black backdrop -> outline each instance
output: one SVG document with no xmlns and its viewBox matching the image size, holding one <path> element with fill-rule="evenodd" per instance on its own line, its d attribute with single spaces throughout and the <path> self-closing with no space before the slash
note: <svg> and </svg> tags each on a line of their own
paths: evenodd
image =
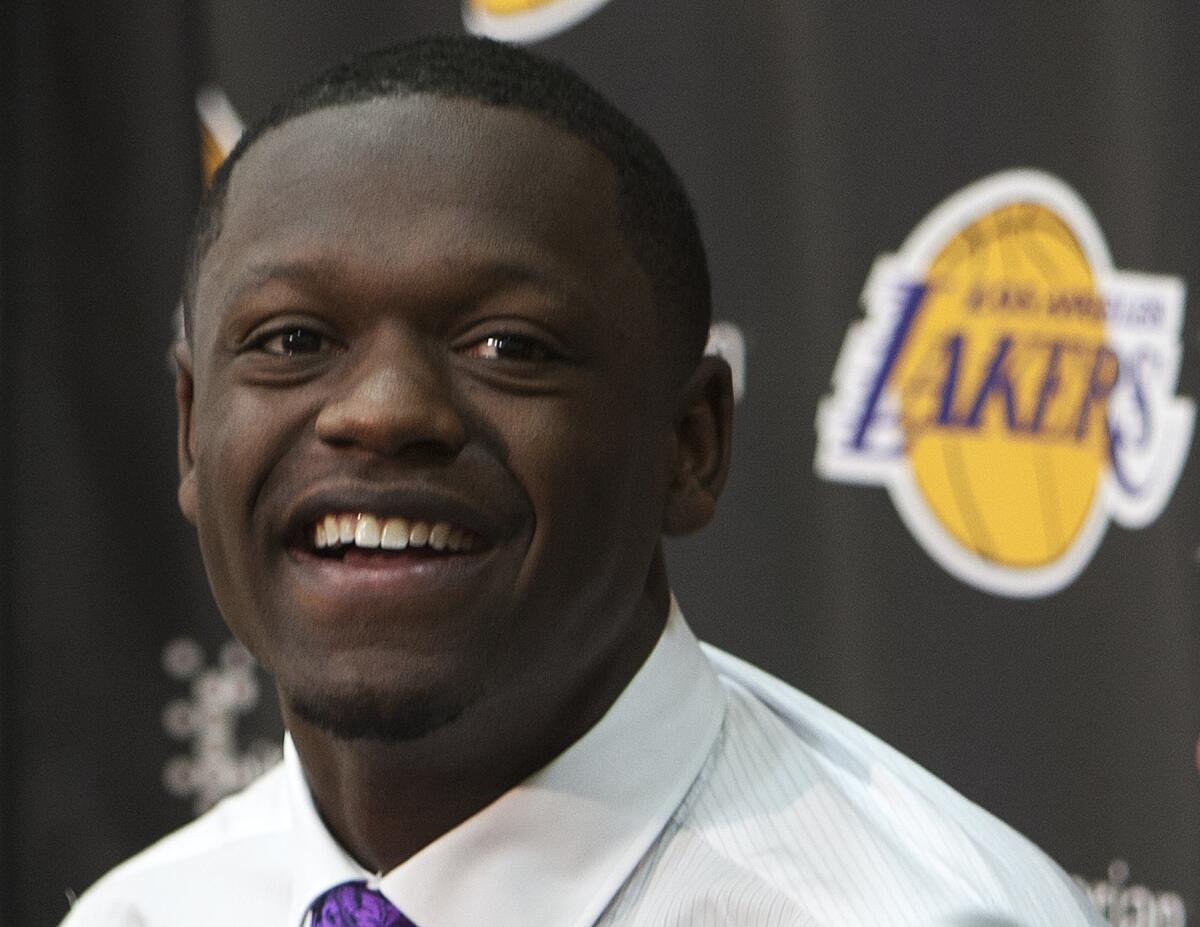
<svg viewBox="0 0 1200 927">
<path fill-rule="evenodd" d="M 874 731 L 1025 832 L 1076 874 L 1180 895 L 1200 918 L 1200 807 L 1194 749 L 1200 726 L 1200 501 L 1195 447 L 1165 513 L 1141 531 L 1112 527 L 1080 577 L 1058 594 L 1022 600 L 988 594 L 954 579 L 915 542 L 882 489 L 827 482 L 814 473 L 815 417 L 874 258 L 897 249 L 917 222 L 950 193 L 996 170 L 1030 165 L 1062 178 L 1091 206 L 1119 267 L 1181 277 L 1193 293 L 1200 282 L 1199 8 L 1166 0 L 891 4 L 825 0 L 749 0 L 735 5 L 674 0 L 613 0 L 590 18 L 535 46 L 572 64 L 656 135 L 693 194 L 711 256 L 718 317 L 737 323 L 747 343 L 747 389 L 738 411 L 734 475 L 715 526 L 669 551 L 676 592 L 701 636 L 765 666 Z M 456 0 L 398 3 L 241 0 L 101 0 L 69 10 L 27 0 L 3 5 L 0 315 L 0 512 L 0 922 L 41 927 L 62 917 L 65 889 L 81 890 L 111 864 L 188 818 L 205 799 L 193 779 L 237 781 L 267 757 L 277 720 L 269 698 L 259 699 L 210 604 L 193 541 L 174 507 L 173 409 L 166 355 L 185 231 L 199 188 L 199 146 L 192 100 L 199 85 L 216 84 L 247 119 L 297 79 L 351 51 L 419 33 L 463 29 Z M 1200 396 L 1196 312 L 1184 320 L 1181 395 Z M 1138 892 L 1125 892 L 1128 924 L 1172 923 L 1151 919 Z"/>
</svg>

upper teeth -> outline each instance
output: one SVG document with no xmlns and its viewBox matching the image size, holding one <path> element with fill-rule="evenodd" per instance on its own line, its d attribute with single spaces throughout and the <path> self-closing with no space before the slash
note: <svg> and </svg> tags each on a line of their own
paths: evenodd
<svg viewBox="0 0 1200 927">
<path fill-rule="evenodd" d="M 350 545 L 362 548 L 379 548 L 391 550 L 427 547 L 455 552 L 471 551 L 475 545 L 474 536 L 468 531 L 445 522 L 432 522 L 406 519 L 402 517 L 380 517 L 364 513 L 350 514 L 328 514 L 315 525 L 315 547 L 319 549 Z"/>
</svg>

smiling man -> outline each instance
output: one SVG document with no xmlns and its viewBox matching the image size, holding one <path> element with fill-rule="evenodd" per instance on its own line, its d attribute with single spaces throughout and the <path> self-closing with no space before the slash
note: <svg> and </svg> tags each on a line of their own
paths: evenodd
<svg viewBox="0 0 1200 927">
<path fill-rule="evenodd" d="M 274 677 L 289 735 L 284 763 L 257 783 L 107 876 L 70 913 L 70 927 L 387 924 L 429 927 L 620 925 L 1081 924 L 1092 922 L 1067 877 L 1027 842 L 855 726 L 764 674 L 695 642 L 669 590 L 660 538 L 699 530 L 711 517 L 728 468 L 732 399 L 727 365 L 703 354 L 711 307 L 703 249 L 684 191 L 650 140 L 575 76 L 516 49 L 473 39 L 433 39 L 364 56 L 321 76 L 251 129 L 221 170 L 200 213 L 185 294 L 187 338 L 178 348 L 180 506 L 195 526 L 216 599 L 231 628 Z"/>
</svg>

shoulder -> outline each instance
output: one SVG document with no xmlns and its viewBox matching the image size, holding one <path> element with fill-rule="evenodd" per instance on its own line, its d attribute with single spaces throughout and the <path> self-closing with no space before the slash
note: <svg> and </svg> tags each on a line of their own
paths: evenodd
<svg viewBox="0 0 1200 927">
<path fill-rule="evenodd" d="M 290 814 L 282 765 L 273 768 L 243 791 L 224 800 L 191 823 L 170 834 L 109 872 L 92 886 L 75 903 L 61 927 L 151 927 L 164 922 L 156 912 L 187 909 L 190 897 L 195 899 L 197 909 L 211 908 L 214 898 L 236 898 L 238 882 L 271 881 L 281 877 L 267 863 L 286 847 Z"/>
<path fill-rule="evenodd" d="M 1031 842 L 883 742 L 830 709 L 766 673 L 711 647 L 705 651 L 727 692 L 728 706 L 724 728 L 706 769 L 681 809 L 677 826 L 730 864 L 792 897 L 809 899 L 804 907 L 821 923 L 940 923 L 948 916 L 992 917 L 995 921 L 1058 927 L 1102 923 L 1069 877 Z"/>
</svg>

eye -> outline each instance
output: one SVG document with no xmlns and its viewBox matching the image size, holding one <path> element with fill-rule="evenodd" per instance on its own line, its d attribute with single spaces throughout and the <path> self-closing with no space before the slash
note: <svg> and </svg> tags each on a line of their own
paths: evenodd
<svg viewBox="0 0 1200 927">
<path fill-rule="evenodd" d="M 562 355 L 537 338 L 521 334 L 511 333 L 496 333 L 488 335 L 466 348 L 464 353 L 471 357 L 487 360 L 504 360 L 520 362 L 542 362 L 560 360 Z"/>
<path fill-rule="evenodd" d="M 277 356 L 289 356 L 328 353 L 333 347 L 331 340 L 324 335 L 311 329 L 300 326 L 286 326 L 263 334 L 249 345 L 250 349 Z"/>
</svg>

